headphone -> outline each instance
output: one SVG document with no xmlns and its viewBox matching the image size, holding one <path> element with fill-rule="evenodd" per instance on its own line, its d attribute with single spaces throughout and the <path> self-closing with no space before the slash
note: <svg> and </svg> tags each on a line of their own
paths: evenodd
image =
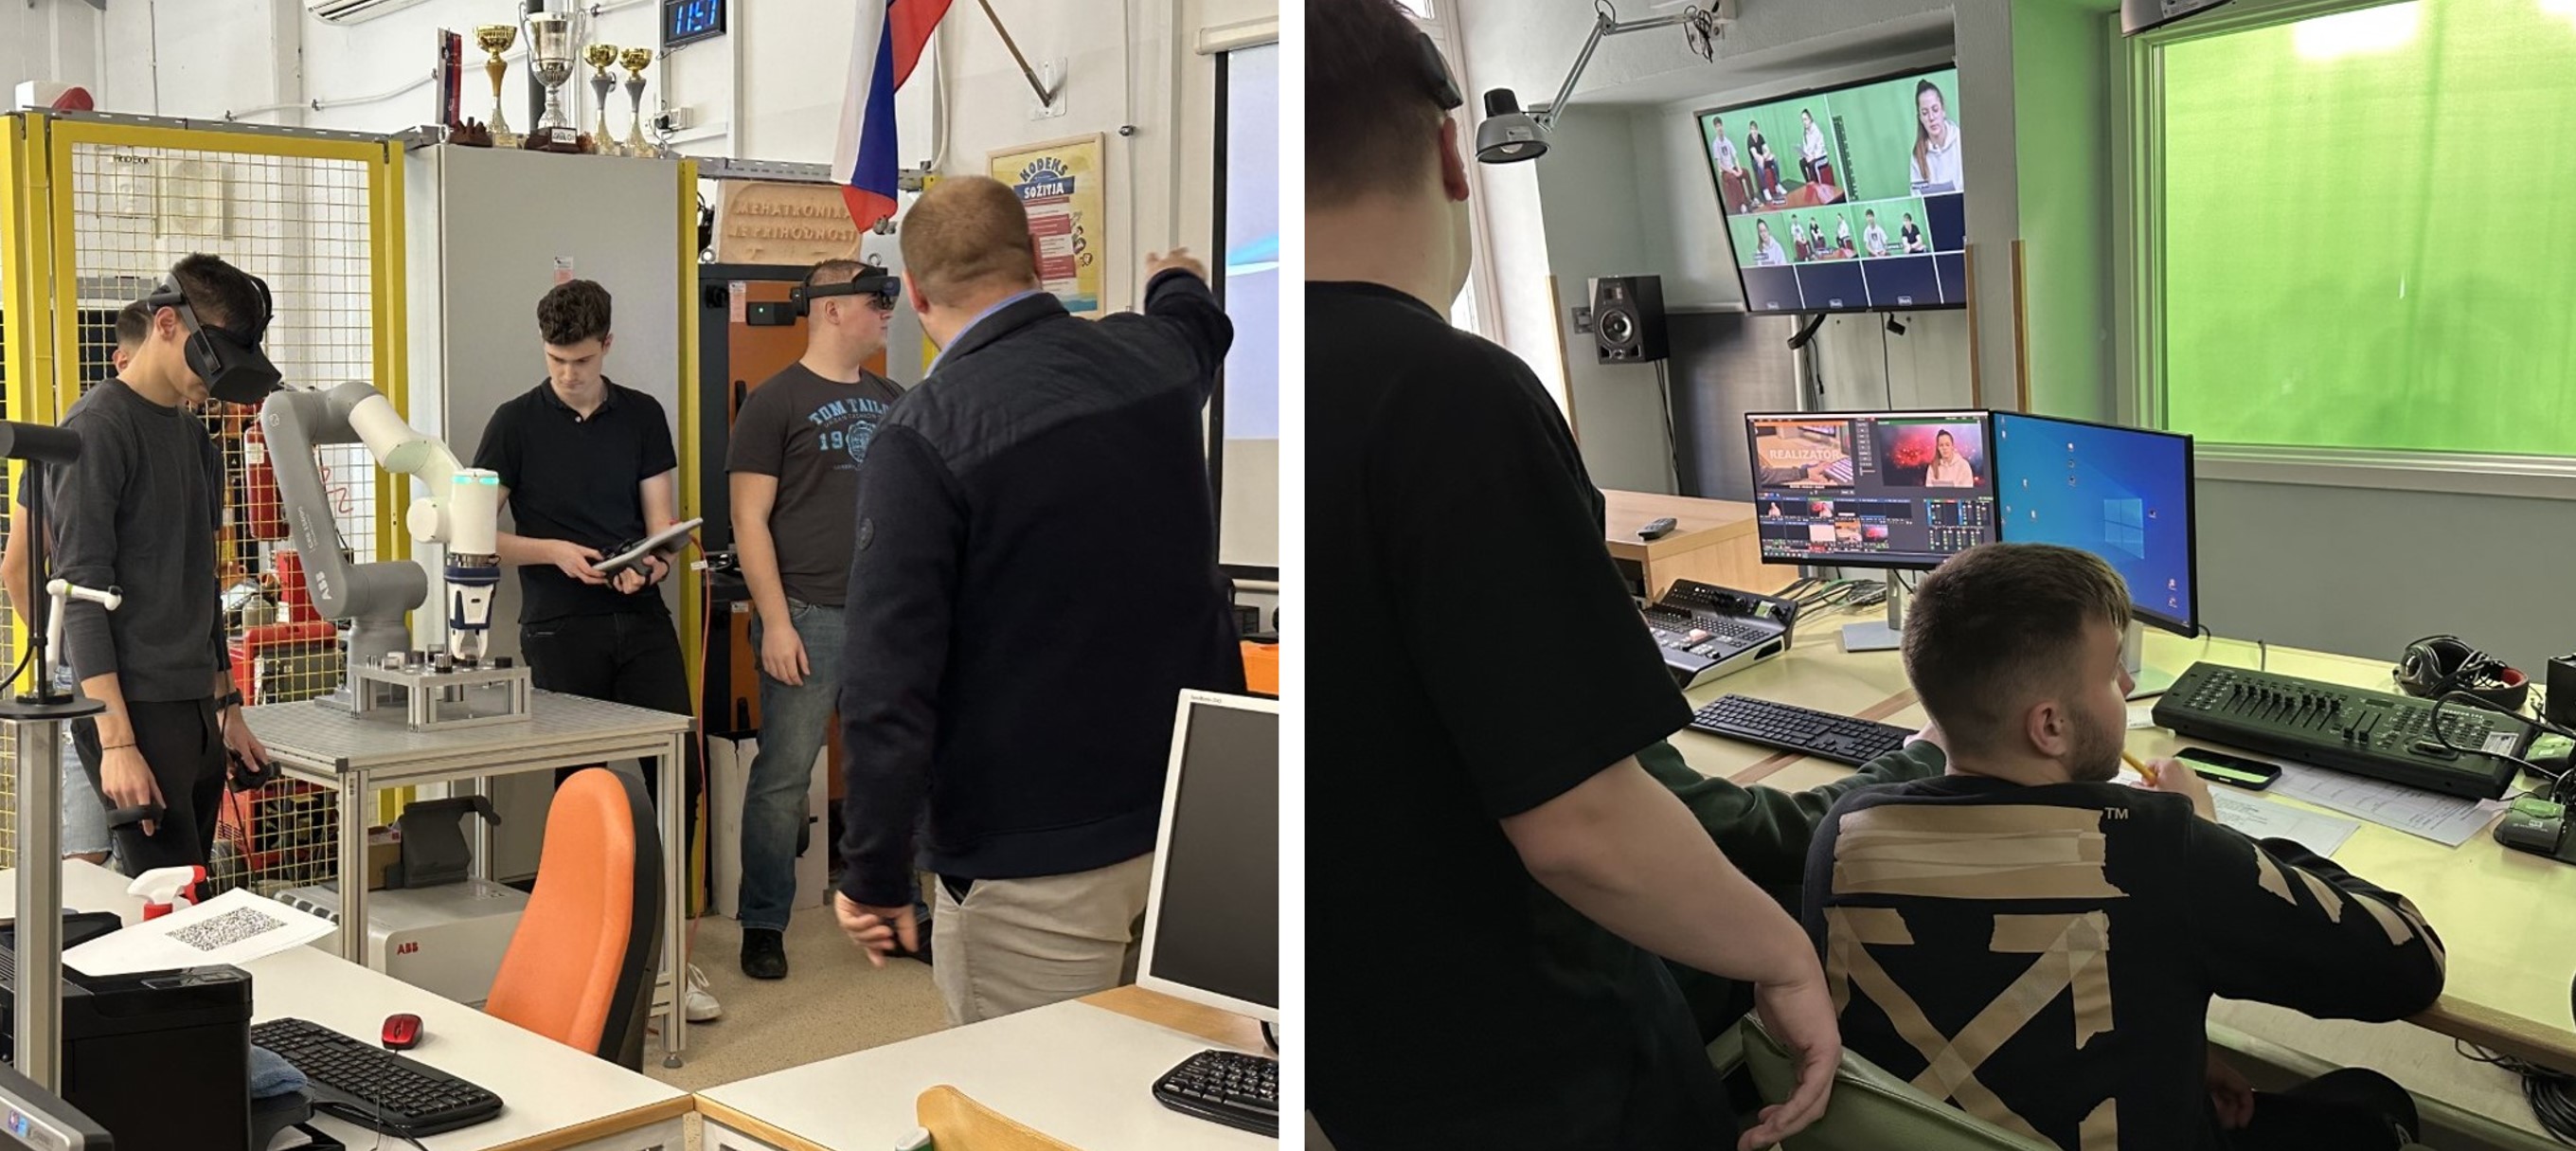
<svg viewBox="0 0 2576 1151">
<path fill-rule="evenodd" d="M 243 272 L 257 289 L 261 311 L 254 322 L 244 323 L 244 317 L 234 317 L 235 327 L 223 327 L 202 323 L 193 310 L 174 268 L 142 302 L 150 309 L 173 308 L 190 331 L 182 347 L 188 367 L 207 384 L 213 397 L 227 402 L 256 405 L 280 386 L 281 375 L 259 348 L 273 315 L 273 299 L 263 278 Z"/>
<path fill-rule="evenodd" d="M 2452 692 L 2465 692 L 2509 712 L 2520 712 L 2527 700 L 2531 686 L 2526 676 L 2495 657 L 2453 635 L 2435 635 L 2410 642 L 2392 672 L 2399 687 L 2410 696 L 2436 698 Z"/>
</svg>

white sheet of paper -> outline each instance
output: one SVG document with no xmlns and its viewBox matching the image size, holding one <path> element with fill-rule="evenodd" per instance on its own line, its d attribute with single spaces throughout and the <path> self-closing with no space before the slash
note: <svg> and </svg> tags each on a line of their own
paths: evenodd
<svg viewBox="0 0 2576 1151">
<path fill-rule="evenodd" d="M 2335 771 L 2281 762 L 2282 775 L 2275 788 L 2286 795 L 2455 848 L 2489 824 L 2507 805 L 2500 801 L 2466 799 Z"/>
<path fill-rule="evenodd" d="M 2297 842 L 2319 854 L 2331 858 L 2360 826 L 2353 820 L 2306 811 L 2275 803 L 2214 783 L 2209 787 L 2218 822 L 2254 838 L 2284 838 Z M 2143 777 L 2123 764 L 2114 781 L 2134 786 L 2144 786 Z"/>
<path fill-rule="evenodd" d="M 335 929 L 328 921 L 238 888 L 200 905 L 118 930 L 63 952 L 63 964 L 88 975 L 102 976 L 218 964 L 241 965 L 321 938 Z"/>
</svg>

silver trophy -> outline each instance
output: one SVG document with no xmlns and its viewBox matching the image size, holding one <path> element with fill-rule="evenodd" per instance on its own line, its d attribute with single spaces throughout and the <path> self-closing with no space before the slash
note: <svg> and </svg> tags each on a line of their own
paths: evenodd
<svg viewBox="0 0 2576 1151">
<path fill-rule="evenodd" d="M 576 62 L 571 15 L 561 12 L 528 13 L 525 22 L 532 74 L 545 87 L 546 105 L 528 146 L 541 151 L 580 152 L 580 133 L 567 119 L 562 107 L 561 86 L 571 79 Z"/>
</svg>

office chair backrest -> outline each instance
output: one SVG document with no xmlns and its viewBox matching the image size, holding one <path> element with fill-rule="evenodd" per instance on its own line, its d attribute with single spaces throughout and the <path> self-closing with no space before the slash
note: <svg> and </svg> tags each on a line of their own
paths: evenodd
<svg viewBox="0 0 2576 1151">
<path fill-rule="evenodd" d="M 639 781 L 604 767 L 578 771 L 558 789 L 551 805 L 536 885 L 493 983 L 486 1013 L 629 1068 L 640 1070 L 646 1017 L 655 980 L 655 957 L 661 927 L 662 850 L 650 804 Z"/>
<path fill-rule="evenodd" d="M 1911 1086 L 1858 1055 L 1845 1050 L 1826 1113 L 1803 1132 L 1783 1143 L 1789 1151 L 1876 1151 L 1899 1147 L 1914 1151 L 2058 1151 L 2052 1144 L 2030 1140 L 1964 1112 Z M 1765 1103 L 1783 1102 L 1795 1086 L 1795 1061 L 1750 1015 L 1739 1025 L 1745 1063 Z"/>
</svg>

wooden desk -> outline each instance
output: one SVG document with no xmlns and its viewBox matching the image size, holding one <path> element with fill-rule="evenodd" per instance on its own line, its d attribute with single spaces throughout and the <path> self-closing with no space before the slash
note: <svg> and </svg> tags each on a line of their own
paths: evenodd
<svg viewBox="0 0 2576 1151">
<path fill-rule="evenodd" d="M 1150 1098 L 1153 1081 L 1189 1056 L 1212 1045 L 1261 1051 L 1257 1023 L 1130 986 L 704 1091 L 697 1096 L 705 1146 L 752 1151 L 882 1151 L 917 1125 L 915 1100 L 932 1085 L 948 1084 L 1012 1119 L 1085 1151 L 1141 1151 L 1236 1148 L 1277 1150 L 1277 1141 L 1171 1111 Z"/>
<path fill-rule="evenodd" d="M 1605 538 L 1613 558 L 1642 566 L 1648 598 L 1659 597 L 1675 579 L 1688 579 L 1746 591 L 1771 592 L 1796 579 L 1796 566 L 1761 564 L 1753 504 L 1624 491 L 1606 491 Z M 1669 517 L 1678 521 L 1674 531 L 1656 540 L 1642 541 L 1635 533 L 1648 522 Z"/>
<path fill-rule="evenodd" d="M 252 977 L 254 1021 L 295 1016 L 372 1042 L 388 1014 L 407 1012 L 421 1016 L 425 1039 L 408 1057 L 487 1087 L 504 1097 L 504 1110 L 494 1120 L 419 1140 L 430 1151 L 647 1151 L 656 1147 L 679 1148 L 692 1100 L 687 1093 L 337 957 L 317 945 L 294 948 L 243 966 Z M 64 865 L 64 906 L 85 911 L 114 911 L 130 922 L 140 917 L 141 901 L 125 893 L 127 879 L 94 865 L 69 860 Z M 377 1134 L 333 1118 L 319 1117 L 312 1124 L 350 1147 L 375 1147 Z M 0 917 L 14 914 L 14 873 L 0 870 Z"/>
<path fill-rule="evenodd" d="M 2576 1072 L 2576 1027 L 2571 1027 L 2569 985 L 2576 948 L 2576 915 L 2551 913 L 2576 901 L 2576 867 L 2503 848 L 2482 831 L 2455 850 L 2365 821 L 2333 859 L 2358 874 L 2387 884 L 2415 902 L 2444 941 L 2448 957 L 2446 992 L 2433 1008 L 2400 1025 L 2315 1020 L 2280 1008 L 2221 1000 L 2212 1006 L 2212 1021 L 2330 1060 L 2373 1066 L 2429 1095 L 2528 1127 L 2529 1114 L 2511 1075 L 2457 1057 L 2450 1044 L 2453 1037 Z M 1802 625 L 1793 650 L 1770 663 L 1714 682 L 1690 694 L 1695 706 L 1728 692 L 1856 715 L 1911 729 L 1926 719 L 1907 684 L 1897 652 L 1842 653 L 1834 637 L 1839 615 Z M 2388 661 L 2270 647 L 2266 657 L 2253 643 L 2186 639 L 2150 629 L 2144 654 L 2150 663 L 2178 673 L 2197 661 L 2252 668 L 2392 692 Z M 1695 770 L 1792 791 L 1818 786 L 1849 774 L 1845 766 L 1686 731 L 1671 739 Z M 2126 746 L 2144 759 L 2168 756 L 2186 743 L 2164 728 L 2129 731 Z M 2308 806 L 2277 795 L 2266 801 Z"/>
</svg>

